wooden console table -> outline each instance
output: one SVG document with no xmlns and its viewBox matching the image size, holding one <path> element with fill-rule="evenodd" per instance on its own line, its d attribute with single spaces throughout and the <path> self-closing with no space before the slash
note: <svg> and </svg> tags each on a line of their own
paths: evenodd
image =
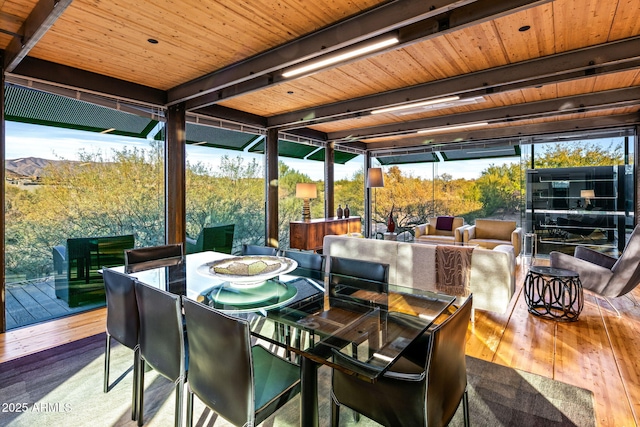
<svg viewBox="0 0 640 427">
<path fill-rule="evenodd" d="M 324 235 L 338 235 L 356 232 L 361 233 L 361 219 L 358 215 L 354 217 L 342 218 L 333 217 L 329 218 L 314 219 L 307 221 L 294 221 L 290 222 L 290 248 L 296 249 L 317 251 L 322 250 Z"/>
</svg>

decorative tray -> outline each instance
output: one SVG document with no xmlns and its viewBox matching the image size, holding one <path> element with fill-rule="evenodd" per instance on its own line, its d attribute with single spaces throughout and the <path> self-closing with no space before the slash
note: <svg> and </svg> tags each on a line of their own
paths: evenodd
<svg viewBox="0 0 640 427">
<path fill-rule="evenodd" d="M 197 268 L 197 272 L 202 275 L 209 277 L 213 277 L 230 282 L 231 286 L 259 286 L 267 280 L 272 278 L 293 271 L 297 266 L 297 261 L 284 257 L 256 255 L 246 256 L 232 257 L 205 263 Z"/>
</svg>

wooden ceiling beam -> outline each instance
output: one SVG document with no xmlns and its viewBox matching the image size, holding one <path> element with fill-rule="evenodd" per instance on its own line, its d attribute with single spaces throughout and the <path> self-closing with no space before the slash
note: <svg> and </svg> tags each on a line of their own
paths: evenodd
<svg viewBox="0 0 640 427">
<path fill-rule="evenodd" d="M 360 129 L 353 129 L 328 133 L 328 141 L 341 142 L 347 142 L 389 136 L 410 134 L 425 129 L 481 122 L 495 123 L 512 121 L 518 119 L 551 116 L 608 108 L 632 105 L 637 105 L 640 99 L 640 87 L 634 87 L 559 98 L 487 109 L 464 113 L 396 123 Z"/>
<path fill-rule="evenodd" d="M 163 108 L 166 103 L 166 92 L 161 90 L 114 78 L 30 57 L 25 57 L 13 73 L 9 73 L 9 80 L 13 77 L 30 80 L 104 96 L 126 101 Z"/>
<path fill-rule="evenodd" d="M 412 149 L 412 153 L 435 151 L 442 151 L 459 148 L 465 148 L 480 147 L 488 142 L 498 143 L 500 139 L 506 140 L 515 138 L 519 139 L 566 132 L 586 132 L 605 129 L 630 126 L 640 123 L 640 112 L 624 114 L 565 120 L 532 124 L 526 124 L 490 129 L 478 129 L 461 132 L 406 138 L 390 141 L 371 143 L 366 144 L 366 149 L 374 155 L 400 155 L 399 151 Z"/>
<path fill-rule="evenodd" d="M 200 114 L 206 116 L 213 117 L 227 121 L 262 128 L 266 128 L 267 121 L 265 117 L 218 105 L 212 105 L 193 112 L 191 113 Z"/>
<path fill-rule="evenodd" d="M 170 90 L 168 100 L 169 104 L 187 101 L 187 110 L 193 110 L 292 79 L 308 76 L 308 74 L 286 79 L 276 72 L 322 55 L 392 32 L 398 35 L 400 42 L 386 50 L 398 49 L 442 34 L 488 21 L 551 1 L 552 0 L 508 0 L 497 2 L 493 0 L 457 1 L 443 0 L 428 2 L 421 0 L 407 0 L 400 2 L 391 2 L 369 11 L 248 59 L 239 63 L 178 86 Z M 374 52 L 380 54 L 384 50 Z"/>
<path fill-rule="evenodd" d="M 5 51 L 4 63 L 5 71 L 9 72 L 13 71 L 22 60 L 28 55 L 31 50 L 45 34 L 62 14 L 73 0 L 40 0 L 34 8 L 23 24 L 19 32 L 22 37 L 14 37 Z"/>
<path fill-rule="evenodd" d="M 292 128 L 311 125 L 339 119 L 355 118 L 376 109 L 411 103 L 454 95 L 470 97 L 493 93 L 538 86 L 546 84 L 580 79 L 586 76 L 601 75 L 640 68 L 640 36 L 608 43 L 532 60 L 454 77 L 360 98 L 292 112 L 268 118 L 268 127 Z"/>
</svg>

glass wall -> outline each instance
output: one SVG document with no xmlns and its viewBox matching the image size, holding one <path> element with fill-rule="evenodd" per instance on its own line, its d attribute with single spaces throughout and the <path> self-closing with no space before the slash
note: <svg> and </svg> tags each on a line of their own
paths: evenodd
<svg viewBox="0 0 640 427">
<path fill-rule="evenodd" d="M 627 234 L 632 230 L 634 222 L 633 144 L 630 137 L 619 136 L 589 140 L 578 139 L 567 141 L 542 143 L 529 146 L 526 162 L 530 167 L 527 171 L 527 211 L 526 231 L 536 235 L 539 255 L 548 255 L 552 250 L 573 254 L 576 246 L 588 246 L 616 257 L 625 248 Z"/>
<path fill-rule="evenodd" d="M 104 266 L 123 264 L 123 250 L 137 246 L 155 245 L 164 242 L 164 156 L 162 144 L 151 140 L 109 134 L 107 129 L 117 128 L 117 122 L 104 124 L 107 134 L 6 121 L 6 193 L 5 233 L 6 315 L 8 329 L 33 323 L 104 305 L 104 288 L 98 269 Z"/>
<path fill-rule="evenodd" d="M 392 210 L 398 233 L 406 233 L 400 239 L 411 240 L 414 226 L 427 222 L 427 218 L 439 216 L 456 216 L 463 217 L 466 224 L 473 224 L 476 218 L 487 218 L 513 220 L 520 226 L 522 214 L 523 175 L 520 155 L 498 158 L 443 161 L 419 163 L 406 163 L 390 166 L 383 166 L 384 176 L 384 187 L 376 189 L 376 205 L 374 219 L 378 225 L 378 230 L 385 230 Z"/>
<path fill-rule="evenodd" d="M 186 186 L 187 252 L 211 250 L 233 253 L 240 253 L 243 244 L 265 245 L 265 200 L 264 155 L 196 145 L 187 145 L 186 151 L 187 157 Z M 221 226 L 233 227 L 232 242 L 229 250 L 223 250 L 212 240 L 205 237 L 206 229 L 217 228 L 222 231 Z"/>
</svg>

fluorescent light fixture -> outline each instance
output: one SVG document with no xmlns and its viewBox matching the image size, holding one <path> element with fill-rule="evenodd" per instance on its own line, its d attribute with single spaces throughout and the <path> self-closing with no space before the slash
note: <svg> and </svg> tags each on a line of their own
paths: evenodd
<svg viewBox="0 0 640 427">
<path fill-rule="evenodd" d="M 110 129 L 106 129 L 100 132 L 101 134 L 105 134 L 115 131 L 113 130 L 117 130 L 114 128 L 108 128 Z"/>
<path fill-rule="evenodd" d="M 291 69 L 283 73 L 282 76 L 286 78 L 295 76 L 331 65 L 381 49 L 398 43 L 399 41 L 395 36 L 370 45 L 333 56 L 296 68 Z"/>
<path fill-rule="evenodd" d="M 439 127 L 428 129 L 421 130 L 416 133 L 422 134 L 439 132 L 444 131 L 448 131 L 466 129 L 485 126 L 489 124 L 486 122 L 482 122 L 480 123 L 474 123 L 457 125 L 449 126 Z"/>
<path fill-rule="evenodd" d="M 477 151 L 468 151 L 467 154 L 477 154 L 496 153 L 502 152 L 505 153 L 514 153 L 514 150 L 515 151 L 513 147 L 508 147 L 510 148 L 493 149 L 489 149 Z"/>
<path fill-rule="evenodd" d="M 442 98 L 430 100 L 414 103 L 402 105 L 395 106 L 371 111 L 371 114 L 380 114 L 395 111 L 426 106 L 434 104 L 448 102 L 458 100 L 461 98 L 458 96 L 451 96 Z"/>
</svg>

